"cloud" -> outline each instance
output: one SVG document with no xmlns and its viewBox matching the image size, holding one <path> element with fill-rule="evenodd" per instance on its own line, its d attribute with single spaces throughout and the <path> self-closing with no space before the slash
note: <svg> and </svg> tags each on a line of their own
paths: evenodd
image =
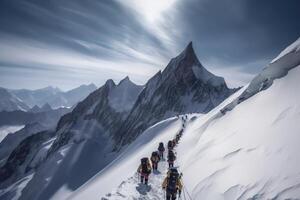
<svg viewBox="0 0 300 200">
<path fill-rule="evenodd" d="M 225 76 L 231 85 L 237 85 L 246 83 L 252 75 L 258 72 L 286 46 L 300 36 L 299 12 L 300 2 L 296 0 L 285 2 L 278 0 L 268 0 L 264 1 L 254 0 L 242 0 L 238 1 L 226 0 L 219 1 L 213 0 L 146 0 L 142 3 L 138 0 L 105 0 L 101 1 L 91 0 L 44 1 L 32 0 L 3 0 L 0 4 L 0 86 L 15 87 L 23 87 L 21 74 L 26 74 L 26 87 L 32 87 L 59 84 L 66 88 L 76 86 L 81 83 L 93 82 L 101 84 L 108 78 L 118 80 L 127 75 L 138 82 L 143 83 L 152 75 L 160 69 L 164 68 L 171 57 L 176 56 L 186 45 L 192 39 L 200 61 L 212 71 Z"/>
</svg>

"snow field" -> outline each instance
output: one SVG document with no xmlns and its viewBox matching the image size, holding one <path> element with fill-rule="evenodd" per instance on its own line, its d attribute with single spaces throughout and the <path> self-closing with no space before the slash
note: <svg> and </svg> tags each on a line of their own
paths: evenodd
<svg viewBox="0 0 300 200">
<path fill-rule="evenodd" d="M 149 157 L 153 151 L 157 150 L 159 142 L 164 142 L 165 145 L 168 140 L 172 139 L 178 133 L 182 126 L 182 122 L 176 118 L 172 118 L 161 122 L 149 128 L 135 141 L 127 148 L 127 150 L 108 166 L 83 186 L 73 193 L 69 199 L 86 199 L 99 198 L 101 197 L 109 199 L 122 199 L 125 195 L 126 199 L 138 199 L 141 197 L 141 193 L 136 190 L 141 189 L 143 194 L 143 189 L 137 188 L 138 184 L 138 177 L 134 175 L 140 163 L 140 159 L 143 157 Z M 166 161 L 164 161 L 159 163 L 159 170 L 160 174 L 151 174 L 149 181 L 152 189 L 141 199 L 161 199 L 163 193 L 161 186 L 164 177 L 165 177 L 168 166 Z M 109 192 L 111 196 L 107 195 Z M 117 188 L 114 191 L 113 188 Z"/>
</svg>

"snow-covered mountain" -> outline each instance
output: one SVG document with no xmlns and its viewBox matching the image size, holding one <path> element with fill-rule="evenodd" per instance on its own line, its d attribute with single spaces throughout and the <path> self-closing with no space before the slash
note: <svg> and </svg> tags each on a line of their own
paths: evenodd
<svg viewBox="0 0 300 200">
<path fill-rule="evenodd" d="M 20 99 L 29 106 L 32 107 L 37 106 L 41 107 L 46 104 L 48 103 L 52 108 L 65 107 L 71 107 L 77 103 L 85 98 L 89 94 L 98 88 L 93 84 L 88 84 L 90 85 L 82 85 L 74 89 L 64 92 L 60 90 L 60 89 L 56 87 L 56 88 L 50 86 L 48 87 L 36 90 L 29 90 L 25 89 L 15 90 L 9 90 L 9 91 Z"/>
<path fill-rule="evenodd" d="M 175 115 L 180 114 L 196 112 L 201 113 L 206 113 L 218 105 L 229 96 L 237 90 L 228 88 L 223 78 L 214 75 L 205 69 L 199 61 L 195 53 L 191 42 L 180 55 L 172 59 L 167 66 L 162 72 L 158 72 L 153 78 L 149 80 L 134 106 L 129 116 L 118 131 L 115 137 L 118 142 L 118 144 L 122 146 L 131 142 L 141 133 L 147 128 L 157 122 Z"/>
<path fill-rule="evenodd" d="M 55 137 L 51 138 L 45 138 L 49 141 L 43 141 L 48 146 L 44 150 L 38 150 L 45 147 L 41 144 L 30 147 L 27 147 L 38 153 L 37 155 L 25 153 L 22 164 L 13 170 L 13 173 L 7 173 L 10 169 L 9 165 L 5 164 L 3 168 L 5 180 L 4 178 L 0 187 L 4 188 L 11 183 L 19 180 L 26 179 L 26 170 L 21 170 L 33 165 L 36 167 L 30 167 L 31 172 L 35 168 L 39 166 L 41 162 L 35 162 L 32 164 L 31 160 L 38 160 L 47 158 L 47 164 L 41 165 L 38 171 L 29 184 L 27 189 L 35 193 L 26 193 L 24 190 L 24 199 L 29 198 L 37 198 L 46 199 L 52 194 L 52 190 L 70 182 L 74 183 L 73 187 L 77 188 L 100 170 L 114 158 L 112 151 L 113 146 L 111 141 L 110 132 L 118 128 L 126 118 L 140 92 L 144 86 L 138 86 L 133 83 L 127 77 L 117 85 L 112 80 L 108 80 L 105 85 L 89 95 L 86 99 L 78 104 L 72 112 L 62 117 L 57 127 L 57 131 Z M 71 152 L 78 152 L 79 160 L 76 164 L 61 168 L 60 162 L 69 163 L 70 159 L 75 155 Z M 80 165 L 89 163 L 89 167 L 85 171 L 85 173 L 80 173 Z M 43 181 L 45 176 L 51 176 L 51 183 Z M 8 159 L 9 162 L 16 163 L 17 158 Z M 68 155 L 66 158 L 61 157 L 62 151 Z M 18 154 L 20 147 L 18 146 L 15 150 L 15 154 Z M 35 185 L 37 181 L 40 189 L 36 190 Z M 60 174 L 67 169 L 68 169 L 68 173 Z M 33 144 L 30 140 L 25 143 Z M 37 139 L 31 137 L 33 141 Z M 40 151 L 44 153 L 39 154 Z"/>
<path fill-rule="evenodd" d="M 162 162 L 159 167 L 162 173 L 150 175 L 151 191 L 140 191 L 137 184 L 138 179 L 135 173 L 141 157 L 148 156 L 157 148 L 159 141 L 168 142 L 182 127 L 182 121 L 175 117 L 161 121 L 154 125 L 155 121 L 183 112 L 194 112 L 190 108 L 203 114 L 189 114 L 182 139 L 176 149 L 178 158 L 176 164 L 183 173 L 184 191 L 196 199 L 228 200 L 241 199 L 296 199 L 300 197 L 299 176 L 299 128 L 300 96 L 298 90 L 300 71 L 299 39 L 289 47 L 246 86 L 230 96 L 233 91 L 228 89 L 222 78 L 215 77 L 205 70 L 193 54 L 191 45 L 181 54 L 170 62 L 165 70 L 156 74 L 144 87 L 133 88 L 131 83 L 126 79 L 117 85 L 110 80 L 102 87 L 91 94 L 74 108 L 73 112 L 62 117 L 55 131 L 36 134 L 22 141 L 0 170 L 2 180 L 0 186 L 0 199 L 78 199 L 103 199 L 107 200 L 136 199 L 164 199 L 160 186 L 166 169 L 166 163 Z M 118 151 L 112 152 L 115 142 L 124 146 Z M 193 79 L 199 84 L 196 89 L 190 84 Z M 124 90 L 131 91 L 136 97 L 125 95 Z M 224 102 L 218 99 L 225 95 L 229 96 Z M 199 92 L 197 88 L 204 85 L 210 89 L 202 88 Z M 142 127 L 141 123 L 149 123 L 149 127 Z M 173 94 L 174 89 L 181 95 Z M 174 83 L 179 88 L 174 88 Z M 152 113 L 154 117 L 146 113 Z"/>
<path fill-rule="evenodd" d="M 16 132 L 11 133 L 7 135 L 4 139 L 0 141 L 0 160 L 1 162 L 8 157 L 11 152 L 16 148 L 21 141 L 30 136 L 38 132 L 43 131 L 50 129 L 54 130 L 60 118 L 71 110 L 67 108 L 59 108 L 53 110 L 43 111 L 35 112 L 37 113 L 19 111 L 7 112 L 0 112 L 0 127 L 9 125 L 10 126 L 21 126 L 25 127 Z"/>
<path fill-rule="evenodd" d="M 46 164 L 41 166 L 38 171 L 24 191 L 23 198 L 31 198 L 48 199 L 60 188 L 70 182 L 74 191 L 99 171 L 108 165 L 120 152 L 112 152 L 118 146 L 122 146 L 134 139 L 145 129 L 160 120 L 176 114 L 190 112 L 199 112 L 206 113 L 217 105 L 236 90 L 227 89 L 224 79 L 213 75 L 202 66 L 195 55 L 192 44 L 189 44 L 185 50 L 178 56 L 171 61 L 164 71 L 158 73 L 144 86 L 138 86 L 131 82 L 128 77 L 123 80 L 117 85 L 111 80 L 108 80 L 104 86 L 92 93 L 75 107 L 71 113 L 67 114 L 60 119 L 56 129 L 56 138 L 52 140 L 50 149 L 48 150 Z M 84 173 L 80 173 L 83 163 L 89 163 Z M 40 182 L 46 176 L 52 177 L 50 182 Z M 61 155 L 63 149 L 66 157 L 62 160 Z M 76 163 L 70 164 L 70 159 L 74 160 L 76 156 Z M 40 187 L 37 191 L 35 187 L 37 183 Z M 129 132 L 125 134 L 129 137 L 124 138 L 124 132 Z M 130 126 L 125 125 L 130 122 Z"/>
<path fill-rule="evenodd" d="M 207 114 L 203 115 L 188 115 L 188 121 L 181 140 L 176 150 L 178 159 L 175 164 L 183 174 L 184 194 L 192 199 L 225 200 L 237 200 L 256 199 L 260 200 L 271 199 L 300 199 L 300 188 L 299 183 L 300 177 L 299 158 L 300 100 L 299 86 L 300 68 L 300 40 L 290 46 L 297 46 L 286 50 L 292 49 L 265 68 L 261 74 L 254 78 L 252 82 L 231 96 Z M 74 192 L 66 188 L 57 192 L 53 197 L 60 200 L 65 195 L 71 194 L 70 198 L 75 200 L 101 198 L 107 200 L 149 199 L 154 200 L 163 199 L 163 193 L 160 188 L 163 176 L 159 174 L 151 174 L 150 179 L 151 190 L 140 191 L 135 173 L 136 168 L 139 164 L 141 157 L 149 156 L 161 141 L 165 142 L 172 138 L 182 128 L 180 119 L 172 118 L 161 122 L 151 127 L 140 136 L 109 166 L 100 172 L 87 183 Z M 257 81 L 259 77 L 266 77 L 270 82 L 265 86 L 266 81 Z M 164 173 L 166 164 L 162 162 L 158 168 Z M 262 87 L 255 87 L 256 83 Z"/>
<path fill-rule="evenodd" d="M 11 111 L 20 110 L 25 111 L 29 109 L 29 107 L 20 99 L 16 96 L 12 94 L 5 89 L 4 88 L 0 88 L 0 111 Z"/>
</svg>

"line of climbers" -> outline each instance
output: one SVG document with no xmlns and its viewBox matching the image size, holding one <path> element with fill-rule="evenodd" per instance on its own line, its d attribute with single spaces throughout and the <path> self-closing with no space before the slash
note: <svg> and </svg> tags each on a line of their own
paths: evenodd
<svg viewBox="0 0 300 200">
<path fill-rule="evenodd" d="M 185 116 L 181 116 L 182 123 L 182 127 L 180 130 L 175 136 L 173 140 L 168 141 L 167 146 L 168 151 L 167 160 L 169 167 L 169 171 L 168 169 L 167 175 L 162 184 L 162 187 L 165 192 L 166 196 L 166 200 L 176 200 L 177 194 L 180 198 L 183 185 L 181 180 L 182 176 L 182 173 L 179 174 L 178 170 L 174 167 L 174 163 L 176 159 L 176 154 L 175 156 L 174 148 L 178 143 L 183 134 L 185 127 L 185 125 L 187 118 L 186 114 Z M 148 180 L 152 170 L 157 170 L 158 164 L 161 160 L 164 160 L 164 154 L 165 150 L 164 143 L 160 141 L 157 151 L 152 152 L 150 159 L 150 161 L 148 157 L 143 157 L 137 171 L 140 175 L 140 182 L 146 185 L 148 184 Z M 151 159 L 151 164 L 150 162 Z"/>
</svg>

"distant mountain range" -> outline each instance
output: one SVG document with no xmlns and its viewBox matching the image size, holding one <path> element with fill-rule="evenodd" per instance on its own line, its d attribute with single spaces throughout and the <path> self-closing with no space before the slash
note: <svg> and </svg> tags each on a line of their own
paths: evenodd
<svg viewBox="0 0 300 200">
<path fill-rule="evenodd" d="M 89 94 L 93 91 L 97 89 L 97 88 L 94 84 L 91 84 L 87 85 L 82 85 L 74 89 L 65 92 L 56 87 L 56 88 L 50 86 L 45 88 L 34 90 L 23 89 L 15 90 L 7 90 L 8 92 L 12 94 L 24 103 L 29 107 L 31 108 L 35 106 L 41 107 L 45 105 L 45 104 L 49 104 L 52 108 L 65 107 L 71 107 L 77 103 L 82 100 Z"/>
<path fill-rule="evenodd" d="M 0 111 L 16 111 L 14 110 L 29 111 L 36 112 L 42 108 L 46 110 L 46 107 L 56 108 L 63 107 L 72 107 L 77 103 L 82 100 L 92 92 L 98 88 L 93 84 L 87 85 L 82 85 L 74 89 L 65 92 L 60 90 L 59 88 L 55 88 L 50 86 L 45 88 L 35 90 L 21 89 L 15 90 L 0 88 Z"/>
</svg>

